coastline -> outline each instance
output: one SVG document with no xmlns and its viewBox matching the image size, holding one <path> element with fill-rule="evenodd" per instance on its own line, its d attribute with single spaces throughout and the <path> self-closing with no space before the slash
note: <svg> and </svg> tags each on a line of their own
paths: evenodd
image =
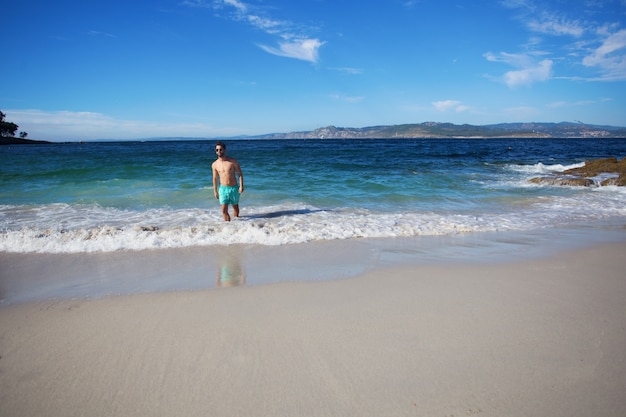
<svg viewBox="0 0 626 417">
<path fill-rule="evenodd" d="M 43 253 L 0 253 L 0 306 L 33 301 L 79 299 L 98 299 L 112 296 L 211 289 L 227 285 L 240 285 L 253 286 L 289 282 L 329 281 L 356 277 L 372 271 L 399 266 L 497 264 L 528 260 L 540 260 L 563 252 L 610 243 L 626 243 L 626 226 L 620 218 L 615 220 L 565 227 L 512 232 L 463 233 L 452 235 L 405 238 L 356 239 L 335 240 L 283 245 L 237 245 L 178 248 L 133 251 L 93 252 L 59 254 Z"/>
<path fill-rule="evenodd" d="M 546 257 L 498 262 L 404 265 L 375 268 L 353 278 L 327 281 L 287 282 L 231 288 L 127 295 L 94 299 L 41 300 L 0 306 L 0 415 L 42 416 L 167 415 L 271 415 L 312 416 L 363 415 L 608 416 L 625 415 L 626 360 L 624 322 L 626 243 L 620 242 L 559 251 Z M 160 257 L 161 265 L 173 260 Z"/>
</svg>

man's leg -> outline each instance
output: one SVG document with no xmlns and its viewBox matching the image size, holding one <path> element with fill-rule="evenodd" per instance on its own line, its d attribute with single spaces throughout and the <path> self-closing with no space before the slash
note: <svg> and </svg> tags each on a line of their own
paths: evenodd
<svg viewBox="0 0 626 417">
<path fill-rule="evenodd" d="M 233 207 L 234 213 L 234 217 L 239 217 L 239 206 L 238 204 L 234 204 Z"/>
<path fill-rule="evenodd" d="M 220 207 L 222 207 L 222 211 L 223 217 L 225 221 L 229 221 L 231 220 L 230 216 L 228 212 L 228 204 L 224 204 Z"/>
</svg>

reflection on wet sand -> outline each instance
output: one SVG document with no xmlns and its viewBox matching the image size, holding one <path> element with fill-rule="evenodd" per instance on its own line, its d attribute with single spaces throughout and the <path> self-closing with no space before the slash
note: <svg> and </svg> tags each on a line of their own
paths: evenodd
<svg viewBox="0 0 626 417">
<path fill-rule="evenodd" d="M 233 256 L 227 256 L 218 264 L 216 282 L 216 287 L 231 287 L 245 285 L 246 279 L 245 271 L 239 259 Z"/>
</svg>

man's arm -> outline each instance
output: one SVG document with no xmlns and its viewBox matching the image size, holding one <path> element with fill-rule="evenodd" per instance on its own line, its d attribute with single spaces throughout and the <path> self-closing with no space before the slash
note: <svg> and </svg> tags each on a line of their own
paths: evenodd
<svg viewBox="0 0 626 417">
<path fill-rule="evenodd" d="M 244 189 L 244 179 L 242 171 L 238 162 L 235 165 L 235 169 L 236 171 L 239 176 L 239 192 L 242 193 L 243 193 Z"/>
<path fill-rule="evenodd" d="M 213 186 L 214 196 L 219 199 L 218 186 L 218 173 L 214 165 L 212 165 L 212 174 Z"/>
</svg>

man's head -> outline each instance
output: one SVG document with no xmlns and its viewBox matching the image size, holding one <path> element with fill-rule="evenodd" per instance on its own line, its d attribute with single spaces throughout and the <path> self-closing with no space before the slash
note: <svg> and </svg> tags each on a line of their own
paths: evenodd
<svg viewBox="0 0 626 417">
<path fill-rule="evenodd" d="M 221 156 L 225 155 L 226 149 L 226 144 L 220 141 L 216 143 L 216 148 L 215 148 L 217 156 Z"/>
</svg>

